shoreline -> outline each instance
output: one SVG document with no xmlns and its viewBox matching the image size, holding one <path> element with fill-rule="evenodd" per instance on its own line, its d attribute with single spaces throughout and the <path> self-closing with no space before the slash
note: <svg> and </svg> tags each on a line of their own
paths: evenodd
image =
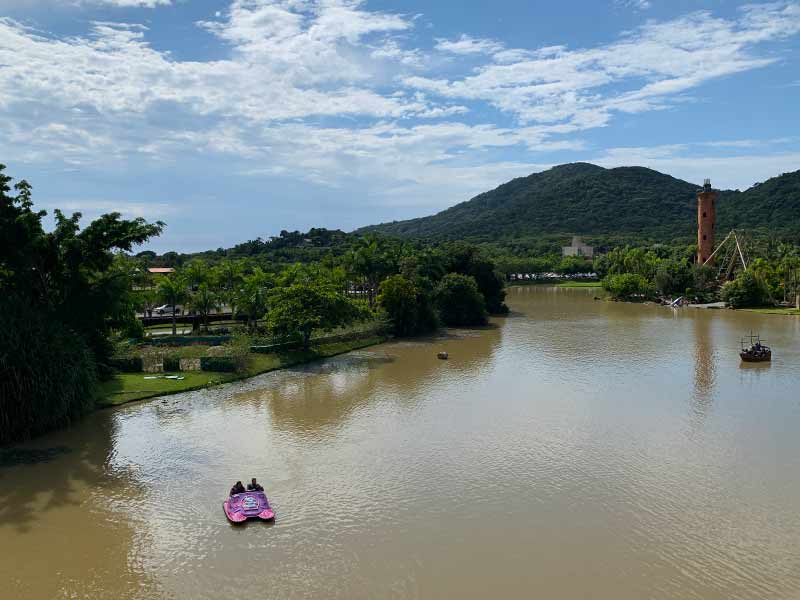
<svg viewBox="0 0 800 600">
<path fill-rule="evenodd" d="M 240 373 L 204 372 L 178 372 L 165 374 L 178 374 L 186 378 L 182 380 L 171 380 L 165 379 L 145 380 L 146 373 L 120 373 L 110 380 L 100 383 L 98 397 L 95 403 L 96 409 L 106 409 L 124 405 L 133 402 L 198 390 L 243 380 L 274 371 L 329 358 L 352 351 L 381 344 L 389 340 L 390 336 L 372 336 L 353 340 L 312 346 L 309 350 L 303 350 L 281 354 L 261 354 L 253 353 L 251 367 Z M 159 389 L 151 389 L 155 384 Z"/>
<path fill-rule="evenodd" d="M 560 287 L 567 288 L 597 288 L 601 287 L 600 281 L 575 281 L 571 280 L 563 281 L 519 281 L 507 282 L 507 287 L 522 287 L 535 285 L 542 286 Z"/>
</svg>

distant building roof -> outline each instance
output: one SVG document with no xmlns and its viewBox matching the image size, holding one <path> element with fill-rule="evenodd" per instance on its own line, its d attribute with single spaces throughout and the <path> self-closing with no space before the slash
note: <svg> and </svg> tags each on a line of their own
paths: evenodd
<svg viewBox="0 0 800 600">
<path fill-rule="evenodd" d="M 149 273 L 156 274 L 170 274 L 175 272 L 175 268 L 165 267 L 153 267 L 147 269 Z"/>
</svg>

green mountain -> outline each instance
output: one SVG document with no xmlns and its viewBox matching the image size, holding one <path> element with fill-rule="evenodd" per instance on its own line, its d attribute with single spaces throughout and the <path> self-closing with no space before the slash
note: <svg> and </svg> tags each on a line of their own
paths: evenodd
<svg viewBox="0 0 800 600">
<path fill-rule="evenodd" d="M 361 230 L 393 236 L 433 240 L 464 239 L 476 242 L 497 242 L 536 238 L 561 238 L 578 233 L 599 242 L 614 243 L 627 241 L 672 242 L 692 242 L 696 226 L 696 193 L 699 186 L 644 167 L 623 167 L 608 169 L 588 163 L 571 163 L 510 181 L 492 190 L 431 216 L 370 226 Z M 718 206 L 718 231 L 722 233 L 734 227 L 760 231 L 795 240 L 800 239 L 800 170 L 773 178 L 744 191 L 721 191 Z"/>
</svg>

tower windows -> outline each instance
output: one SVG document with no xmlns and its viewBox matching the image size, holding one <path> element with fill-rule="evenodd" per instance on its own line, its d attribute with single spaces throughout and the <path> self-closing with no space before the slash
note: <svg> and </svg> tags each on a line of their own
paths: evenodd
<svg viewBox="0 0 800 600">
<path fill-rule="evenodd" d="M 707 213 L 705 212 L 703 212 L 702 215 L 703 218 L 706 218 L 707 217 Z"/>
<path fill-rule="evenodd" d="M 705 234 L 704 234 L 702 239 L 705 241 L 707 239 L 707 235 Z"/>
</svg>

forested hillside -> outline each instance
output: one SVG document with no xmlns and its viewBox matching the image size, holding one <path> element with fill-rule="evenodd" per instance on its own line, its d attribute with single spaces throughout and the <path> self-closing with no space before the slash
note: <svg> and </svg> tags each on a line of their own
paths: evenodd
<svg viewBox="0 0 800 600">
<path fill-rule="evenodd" d="M 623 241 L 646 242 L 692 242 L 695 228 L 697 184 L 686 182 L 644 167 L 623 167 L 607 169 L 586 162 L 562 165 L 509 182 L 432 216 L 372 226 L 361 230 L 391 235 L 432 240 L 463 239 L 479 242 L 509 242 L 513 240 L 552 238 L 580 234 L 611 245 Z M 773 178 L 746 191 L 722 191 L 719 205 L 718 226 L 720 231 L 735 227 L 764 230 L 791 239 L 800 239 L 800 171 Z"/>
</svg>

